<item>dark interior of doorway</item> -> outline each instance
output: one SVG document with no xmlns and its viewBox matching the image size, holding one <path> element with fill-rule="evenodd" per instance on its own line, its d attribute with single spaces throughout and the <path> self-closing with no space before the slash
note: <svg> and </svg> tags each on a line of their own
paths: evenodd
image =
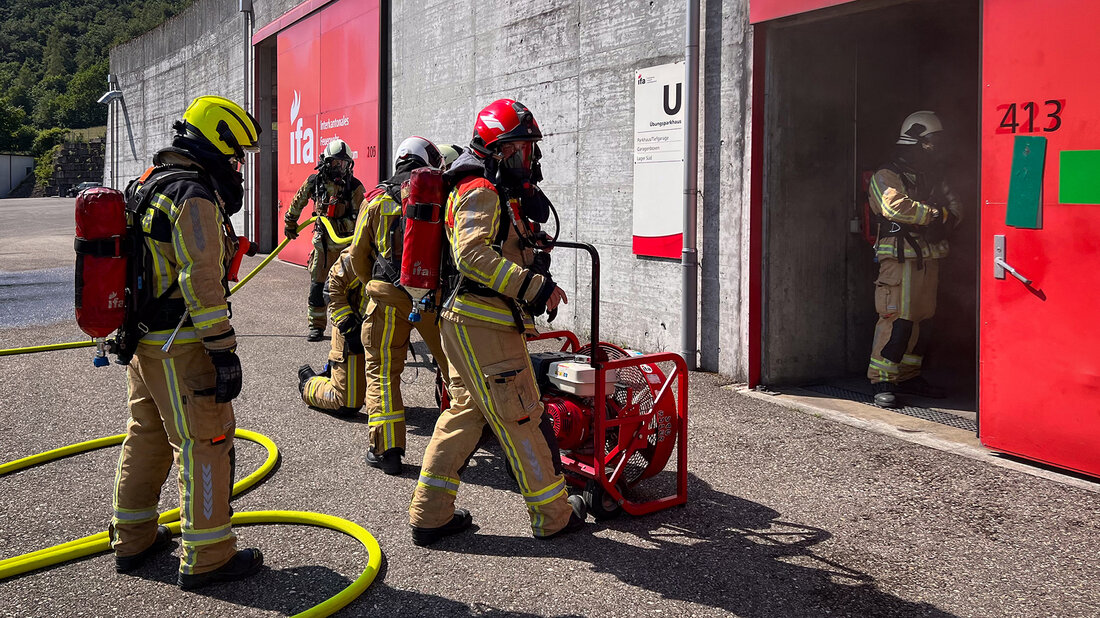
<svg viewBox="0 0 1100 618">
<path fill-rule="evenodd" d="M 862 176 L 889 160 L 902 120 L 914 110 L 932 109 L 942 118 L 951 148 L 947 179 L 965 206 L 965 222 L 952 238 L 951 254 L 941 265 L 935 332 L 925 359 L 924 376 L 949 392 L 948 400 L 912 400 L 914 405 L 974 413 L 976 409 L 977 223 L 978 212 L 980 43 L 979 1 L 975 0 L 913 0 L 905 2 L 866 0 L 769 24 L 767 33 L 766 136 L 764 219 L 764 283 L 763 382 L 770 385 L 825 385 L 867 394 L 871 391 L 865 377 L 876 316 L 873 307 L 873 282 L 878 274 L 871 246 L 852 226 L 861 218 L 865 198 Z"/>
<path fill-rule="evenodd" d="M 277 88 L 277 51 L 276 38 L 272 36 L 255 45 L 254 50 L 256 61 L 255 92 L 256 109 L 254 114 L 261 126 L 260 143 L 260 153 L 255 156 L 254 182 L 256 187 L 257 237 L 261 251 L 266 253 L 273 251 L 278 242 L 278 163 L 279 150 Z"/>
</svg>

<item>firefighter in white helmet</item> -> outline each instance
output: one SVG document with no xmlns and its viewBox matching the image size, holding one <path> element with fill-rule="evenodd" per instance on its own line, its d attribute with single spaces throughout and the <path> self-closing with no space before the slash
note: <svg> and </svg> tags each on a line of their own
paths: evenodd
<svg viewBox="0 0 1100 618">
<path fill-rule="evenodd" d="M 929 384 L 919 373 L 931 333 L 931 319 L 935 312 L 940 262 L 949 252 L 948 236 L 960 223 L 962 214 L 959 202 L 944 180 L 943 125 L 932 111 L 917 111 L 903 121 L 893 159 L 876 171 L 871 180 L 869 190 L 870 205 L 879 223 L 875 253 L 879 268 L 875 292 L 875 307 L 879 316 L 875 331 L 868 372 L 876 403 L 887 408 L 900 405 L 898 393 L 937 398 L 945 396 L 943 391 Z"/>
<path fill-rule="evenodd" d="M 569 496 L 563 476 L 555 471 L 551 449 L 539 426 L 544 410 L 529 358 L 524 332 L 533 326 L 532 316 L 553 310 L 568 299 L 547 272 L 536 273 L 533 247 L 527 243 L 533 222 L 545 222 L 548 216 L 536 187 L 537 142 L 542 136 L 532 113 L 519 102 L 501 98 L 478 113 L 470 148 L 454 162 L 444 177 L 453 188 L 447 202 L 445 221 L 449 253 L 459 273 L 442 311 L 440 329 L 451 370 L 448 383 L 451 406 L 440 415 L 424 457 L 409 511 L 413 543 L 425 546 L 470 527 L 471 513 L 454 505 L 460 482 L 460 469 L 481 438 L 486 423 L 499 441 L 518 482 L 536 538 L 545 539 L 582 529 L 587 512 L 580 496 Z"/>
<path fill-rule="evenodd" d="M 284 235 L 292 239 L 297 237 L 298 220 L 307 203 L 312 199 L 314 216 L 327 218 L 336 234 L 342 238 L 350 236 L 354 229 L 356 218 L 365 196 L 365 187 L 353 174 L 354 162 L 350 148 L 343 140 L 336 138 L 329 142 L 321 156 L 315 173 L 309 176 L 297 192 L 284 218 Z M 341 243 L 331 237 L 319 220 L 314 226 L 313 245 L 307 264 L 311 279 L 308 297 L 308 341 L 322 340 L 327 323 L 326 306 L 323 297 L 323 287 L 331 267 L 347 243 Z"/>
<path fill-rule="evenodd" d="M 361 324 L 352 316 L 334 325 L 347 337 L 360 336 L 365 354 L 366 394 L 364 404 L 368 417 L 370 443 L 366 455 L 367 464 L 391 475 L 400 473 L 405 447 L 405 414 L 400 385 L 401 377 L 410 342 L 411 331 L 415 328 L 431 352 L 443 375 L 448 373 L 447 361 L 441 347 L 436 313 L 427 311 L 419 322 L 413 323 L 408 319 L 412 306 L 411 298 L 400 286 L 401 257 L 404 234 L 401 187 L 414 170 L 424 167 L 440 168 L 444 162 L 440 152 L 430 140 L 414 136 L 403 141 L 397 149 L 394 175 L 381 183 L 373 190 L 357 223 L 350 251 L 350 266 L 370 297 Z"/>
<path fill-rule="evenodd" d="M 130 418 L 117 469 L 110 534 L 118 573 L 132 572 L 155 553 L 170 546 L 168 527 L 157 525 L 160 490 L 175 461 L 178 465 L 182 546 L 177 583 L 185 589 L 246 577 L 259 571 L 264 560 L 258 549 L 237 550 L 229 502 L 233 483 L 235 418 L 231 402 L 242 388 L 241 364 L 235 352 L 237 345 L 226 302 L 228 265 L 238 246 L 229 218 L 242 207 L 243 179 L 240 170 L 246 152 L 256 152 L 260 128 L 255 119 L 236 103 L 218 96 L 201 96 L 192 101 L 177 124 L 172 145 L 154 155 L 154 166 L 126 189 L 131 198 L 144 186 L 155 193 L 140 217 L 144 252 L 149 258 L 145 279 L 151 300 L 142 307 L 156 307 L 139 316 L 145 327 L 128 367 L 128 397 Z"/>
</svg>

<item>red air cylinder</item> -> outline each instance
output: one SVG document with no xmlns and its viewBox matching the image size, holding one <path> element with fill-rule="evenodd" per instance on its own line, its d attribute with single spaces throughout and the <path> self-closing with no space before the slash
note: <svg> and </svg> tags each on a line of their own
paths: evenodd
<svg viewBox="0 0 1100 618">
<path fill-rule="evenodd" d="M 402 186 L 402 204 L 405 227 L 402 250 L 400 282 L 415 302 L 439 287 L 440 260 L 444 238 L 441 224 L 444 198 L 442 170 L 423 167 L 413 171 L 409 179 Z"/>
<path fill-rule="evenodd" d="M 75 308 L 77 323 L 83 331 L 93 338 L 106 337 L 119 328 L 124 321 L 127 271 L 126 214 L 124 195 L 115 189 L 100 187 L 84 191 L 77 198 L 75 206 L 76 237 Z"/>
</svg>

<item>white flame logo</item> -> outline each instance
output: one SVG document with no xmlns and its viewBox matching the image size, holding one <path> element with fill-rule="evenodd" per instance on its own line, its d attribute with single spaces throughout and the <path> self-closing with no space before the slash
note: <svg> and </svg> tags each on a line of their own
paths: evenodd
<svg viewBox="0 0 1100 618">
<path fill-rule="evenodd" d="M 490 127 L 496 128 L 503 131 L 504 127 L 502 123 L 491 113 L 488 113 L 480 116 L 481 121 L 486 125 Z"/>
<path fill-rule="evenodd" d="M 290 118 L 292 125 L 297 118 L 300 108 L 301 100 L 300 93 L 295 90 L 294 93 L 294 98 L 290 110 L 291 118 Z"/>
</svg>

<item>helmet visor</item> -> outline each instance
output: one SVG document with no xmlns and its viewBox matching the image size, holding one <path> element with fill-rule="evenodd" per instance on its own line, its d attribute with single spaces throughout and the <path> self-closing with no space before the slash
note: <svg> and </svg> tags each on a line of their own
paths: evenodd
<svg viewBox="0 0 1100 618">
<path fill-rule="evenodd" d="M 513 142 L 507 142 L 502 145 L 499 157 L 501 167 L 513 171 L 521 171 L 530 172 L 535 158 L 535 142 L 531 141 L 515 141 Z"/>
<path fill-rule="evenodd" d="M 329 168 L 340 173 L 344 173 L 350 170 L 352 162 L 350 160 L 338 158 L 330 158 L 327 162 Z"/>
</svg>

